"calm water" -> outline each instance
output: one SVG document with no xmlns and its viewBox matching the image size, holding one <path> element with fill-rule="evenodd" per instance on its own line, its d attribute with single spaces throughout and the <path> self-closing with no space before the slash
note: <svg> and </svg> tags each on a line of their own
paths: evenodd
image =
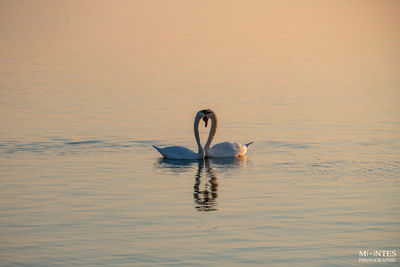
<svg viewBox="0 0 400 267">
<path fill-rule="evenodd" d="M 359 249 L 400 249 L 400 26 L 398 20 L 399 2 L 342 1 L 327 6 L 310 1 L 306 4 L 255 2 L 251 5 L 241 2 L 211 2 L 117 1 L 24 1 L 0 2 L 0 265 L 5 266 L 71 266 L 248 265 L 359 266 Z M 204 108 L 215 109 L 220 121 L 216 141 L 254 142 L 246 157 L 234 159 L 211 159 L 203 161 L 185 161 L 163 160 L 151 145 L 182 145 L 196 149 L 192 128 L 195 112 Z M 202 140 L 206 138 L 208 128 L 201 127 Z"/>
</svg>

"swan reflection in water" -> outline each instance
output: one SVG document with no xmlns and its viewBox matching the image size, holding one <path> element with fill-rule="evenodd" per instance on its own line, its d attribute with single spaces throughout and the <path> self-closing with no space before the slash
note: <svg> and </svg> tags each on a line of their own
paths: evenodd
<svg viewBox="0 0 400 267">
<path fill-rule="evenodd" d="M 198 168 L 197 173 L 195 177 L 195 182 L 193 188 L 194 190 L 193 195 L 195 204 L 195 208 L 199 211 L 213 211 L 217 210 L 216 207 L 216 198 L 218 198 L 218 183 L 216 174 L 214 169 L 210 165 L 210 159 L 206 159 L 203 161 L 198 161 Z M 202 174 L 204 167 L 205 164 L 206 177 L 202 176 Z"/>
<path fill-rule="evenodd" d="M 161 159 L 158 162 L 158 167 L 164 169 L 168 169 L 175 173 L 181 173 L 191 169 L 197 164 L 197 171 L 195 175 L 193 190 L 193 197 L 195 205 L 195 209 L 200 212 L 216 211 L 217 209 L 218 188 L 219 184 L 218 185 L 217 170 L 222 173 L 246 166 L 247 158 L 244 156 L 241 157 L 231 158 L 210 158 L 202 160 L 183 160 Z"/>
</svg>

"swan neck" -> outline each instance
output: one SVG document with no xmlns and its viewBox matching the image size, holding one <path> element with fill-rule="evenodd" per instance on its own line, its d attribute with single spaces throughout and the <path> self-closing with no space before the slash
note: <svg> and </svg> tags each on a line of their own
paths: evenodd
<svg viewBox="0 0 400 267">
<path fill-rule="evenodd" d="M 204 150 L 201 144 L 199 133 L 199 126 L 201 118 L 202 117 L 196 116 L 196 118 L 194 122 L 194 133 L 195 137 L 198 147 L 198 151 L 197 156 L 198 154 L 198 159 L 200 159 L 204 158 Z"/>
<path fill-rule="evenodd" d="M 212 123 L 208 138 L 205 147 L 205 152 L 207 153 L 216 134 L 218 124 L 218 120 L 214 112 L 213 111 L 213 116 L 211 116 L 211 121 Z"/>
</svg>

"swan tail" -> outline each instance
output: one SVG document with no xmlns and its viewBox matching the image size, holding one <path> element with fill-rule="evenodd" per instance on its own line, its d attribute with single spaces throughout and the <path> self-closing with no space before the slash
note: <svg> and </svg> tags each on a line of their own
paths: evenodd
<svg viewBox="0 0 400 267">
<path fill-rule="evenodd" d="M 162 149 L 156 146 L 152 145 L 164 158 L 167 158 L 167 154 L 166 156 L 165 151 L 163 153 Z"/>
<path fill-rule="evenodd" d="M 159 153 L 163 155 L 163 154 L 160 149 L 161 148 L 155 147 L 157 146 L 152 145 Z"/>
<path fill-rule="evenodd" d="M 247 148 L 252 144 L 254 143 L 252 142 L 254 141 L 250 142 L 246 144 L 245 143 L 246 148 Z"/>
</svg>

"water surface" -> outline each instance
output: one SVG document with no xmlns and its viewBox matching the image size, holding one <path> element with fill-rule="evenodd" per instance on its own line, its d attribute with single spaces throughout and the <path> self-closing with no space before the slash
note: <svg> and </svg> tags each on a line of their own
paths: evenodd
<svg viewBox="0 0 400 267">
<path fill-rule="evenodd" d="M 397 2 L 338 1 L 329 5 L 311 1 L 305 3 L 256 1 L 251 5 L 245 2 L 115 1 L 76 1 L 2 1 L 0 9 L 0 261 L 3 266 L 80 266 L 237 265 L 313 265 L 358 266 L 360 249 L 399 249 L 400 231 L 400 183 L 400 40 Z M 192 125 L 196 111 L 210 107 L 217 113 L 220 123 L 215 141 L 254 142 L 246 157 L 235 159 L 210 159 L 203 161 L 164 160 L 151 146 L 183 145 L 195 150 Z M 204 143 L 209 130 L 202 125 L 200 131 Z"/>
</svg>

